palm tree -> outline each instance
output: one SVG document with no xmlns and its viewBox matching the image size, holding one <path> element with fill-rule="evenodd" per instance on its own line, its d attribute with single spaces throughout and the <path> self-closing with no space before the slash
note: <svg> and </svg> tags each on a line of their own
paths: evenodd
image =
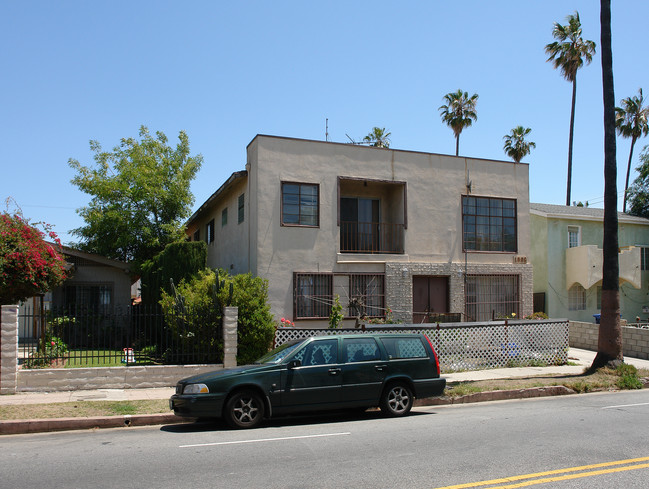
<svg viewBox="0 0 649 489">
<path fill-rule="evenodd" d="M 438 110 L 441 112 L 442 121 L 448 125 L 453 131 L 456 138 L 456 156 L 459 156 L 459 138 L 463 129 L 472 125 L 472 122 L 477 120 L 476 105 L 478 98 L 477 93 L 470 96 L 459 88 L 458 91 L 447 94 L 444 97 L 445 105 L 440 106 Z"/>
<path fill-rule="evenodd" d="M 536 147 L 535 142 L 526 142 L 525 137 L 531 132 L 531 128 L 525 128 L 519 125 L 511 130 L 510 134 L 504 136 L 505 142 L 503 149 L 507 155 L 513 159 L 516 163 L 520 163 L 521 160 L 531 152 L 531 149 Z"/>
<path fill-rule="evenodd" d="M 607 365 L 615 366 L 623 361 L 622 344 L 622 334 L 620 320 L 618 246 L 617 191 L 617 178 L 615 126 L 615 103 L 612 62 L 610 0 L 601 0 L 601 25 L 602 69 L 604 112 L 604 173 L 605 181 L 604 196 L 603 269 L 601 318 L 598 339 L 598 351 L 590 370 Z"/>
<path fill-rule="evenodd" d="M 649 125 L 648 121 L 649 115 L 649 106 L 643 106 L 644 102 L 642 88 L 640 88 L 638 96 L 626 98 L 621 101 L 622 107 L 615 107 L 615 121 L 618 134 L 627 138 L 631 138 L 631 145 L 627 168 L 624 196 L 623 208 L 623 212 L 626 212 L 627 194 L 629 183 L 630 172 L 634 146 L 638 138 L 649 135 Z"/>
<path fill-rule="evenodd" d="M 368 135 L 363 138 L 363 141 L 374 147 L 389 148 L 390 144 L 390 140 L 391 132 L 386 132 L 386 128 L 373 127 L 372 131 Z"/>
<path fill-rule="evenodd" d="M 545 50 L 549 57 L 547 61 L 552 61 L 555 69 L 560 69 L 562 75 L 565 79 L 573 84 L 569 140 L 567 190 L 566 205 L 570 206 L 571 188 L 572 160 L 575 109 L 576 97 L 576 78 L 578 69 L 592 61 L 592 57 L 595 53 L 596 44 L 592 41 L 581 39 L 582 30 L 578 12 L 567 17 L 568 24 L 564 26 L 555 22 L 552 34 L 556 41 L 545 46 Z"/>
</svg>

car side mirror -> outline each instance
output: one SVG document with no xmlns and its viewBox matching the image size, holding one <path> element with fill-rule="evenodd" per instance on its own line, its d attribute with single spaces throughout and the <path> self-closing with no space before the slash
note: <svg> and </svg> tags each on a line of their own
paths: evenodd
<svg viewBox="0 0 649 489">
<path fill-rule="evenodd" d="M 289 362 L 288 367 L 289 369 L 293 369 L 301 366 L 302 365 L 300 360 L 291 360 L 293 361 Z"/>
</svg>

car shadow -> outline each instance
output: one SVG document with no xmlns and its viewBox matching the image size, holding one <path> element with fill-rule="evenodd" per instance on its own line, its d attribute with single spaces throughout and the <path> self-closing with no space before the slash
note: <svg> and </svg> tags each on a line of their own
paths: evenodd
<svg viewBox="0 0 649 489">
<path fill-rule="evenodd" d="M 386 417 L 379 409 L 369 409 L 366 411 L 353 410 L 337 411 L 331 411 L 320 413 L 312 413 L 297 415 L 275 417 L 264 421 L 255 431 L 263 430 L 265 428 L 274 428 L 313 425 L 323 425 L 343 422 L 360 421 L 370 421 L 380 419 L 388 421 L 395 418 Z M 223 420 L 217 419 L 212 420 L 197 420 L 193 422 L 186 422 L 182 423 L 165 425 L 161 426 L 160 430 L 165 432 L 174 433 L 186 433 L 216 431 L 240 431 L 230 428 Z M 430 415 L 437 413 L 431 412 L 411 411 L 407 417 L 414 417 Z"/>
</svg>

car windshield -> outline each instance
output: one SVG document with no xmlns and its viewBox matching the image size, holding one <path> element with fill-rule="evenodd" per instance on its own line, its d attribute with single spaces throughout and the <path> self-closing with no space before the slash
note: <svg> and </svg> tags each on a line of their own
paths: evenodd
<svg viewBox="0 0 649 489">
<path fill-rule="evenodd" d="M 283 344 L 267 353 L 267 354 L 255 361 L 256 364 L 278 364 L 292 352 L 300 345 L 305 341 L 301 339 L 299 340 L 293 340 Z"/>
</svg>

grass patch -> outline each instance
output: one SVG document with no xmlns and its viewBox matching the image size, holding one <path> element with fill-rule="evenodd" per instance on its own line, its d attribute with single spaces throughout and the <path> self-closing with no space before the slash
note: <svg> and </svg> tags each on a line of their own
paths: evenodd
<svg viewBox="0 0 649 489">
<path fill-rule="evenodd" d="M 87 401 L 41 404 L 0 405 L 0 420 L 33 419 L 43 419 L 77 417 L 109 416 L 162 413 L 170 413 L 167 399 L 157 399 L 155 400 L 117 401 Z"/>
</svg>

